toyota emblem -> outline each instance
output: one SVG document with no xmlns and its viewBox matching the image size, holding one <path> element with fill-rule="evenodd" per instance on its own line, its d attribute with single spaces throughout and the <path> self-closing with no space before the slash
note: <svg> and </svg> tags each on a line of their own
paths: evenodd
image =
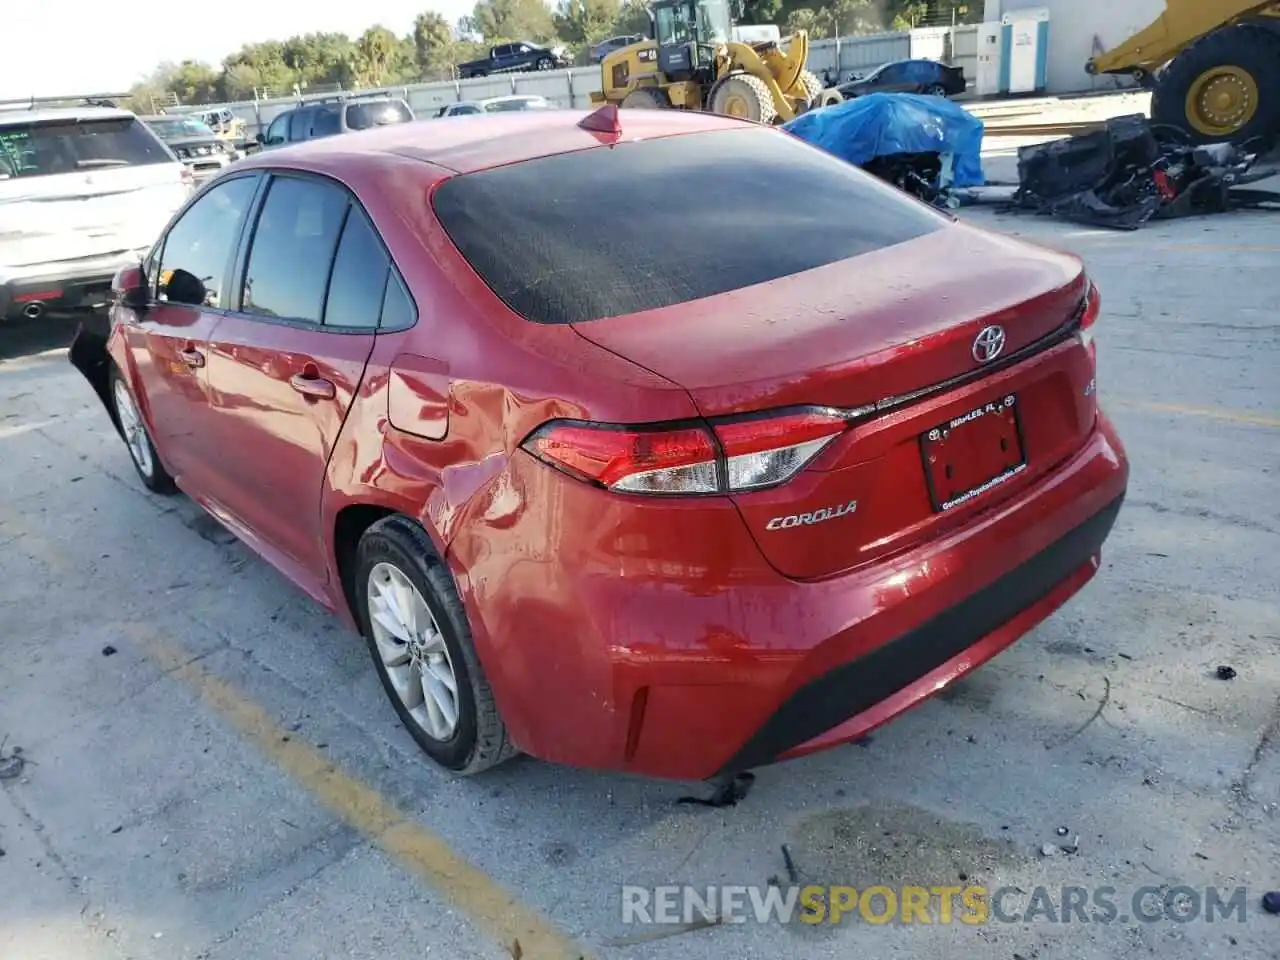
<svg viewBox="0 0 1280 960">
<path fill-rule="evenodd" d="M 1004 347 L 1006 338 L 1003 328 L 999 326 L 994 325 L 984 328 L 975 338 L 972 348 L 972 357 L 979 363 L 987 363 L 992 361 L 1000 355 Z"/>
</svg>

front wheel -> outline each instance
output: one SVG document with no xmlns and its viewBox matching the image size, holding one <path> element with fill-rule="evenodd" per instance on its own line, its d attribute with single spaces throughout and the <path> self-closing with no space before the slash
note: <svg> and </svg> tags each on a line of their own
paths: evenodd
<svg viewBox="0 0 1280 960">
<path fill-rule="evenodd" d="M 923 93 L 926 95 L 933 96 L 946 97 L 947 93 L 946 88 L 941 84 L 931 84 L 924 89 Z"/>
<path fill-rule="evenodd" d="M 111 395 L 117 424 L 136 470 L 144 485 L 151 491 L 161 494 L 171 494 L 177 489 L 174 480 L 161 463 L 130 389 L 124 378 L 118 370 L 113 369 L 111 376 Z"/>
<path fill-rule="evenodd" d="M 541 58 L 536 62 L 535 67 L 537 71 L 548 71 L 554 69 L 555 65 L 553 61 L 549 58 Z"/>
<path fill-rule="evenodd" d="M 452 579 L 422 528 L 405 516 L 391 516 L 369 527 L 359 543 L 355 576 L 358 616 L 381 681 L 400 719 L 422 750 L 443 768 L 465 775 L 475 774 L 503 762 L 515 754 L 473 644 L 467 616 Z"/>
</svg>

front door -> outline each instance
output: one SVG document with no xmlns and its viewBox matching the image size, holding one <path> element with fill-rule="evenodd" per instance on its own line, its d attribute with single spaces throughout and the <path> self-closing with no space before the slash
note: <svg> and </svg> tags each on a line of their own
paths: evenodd
<svg viewBox="0 0 1280 960">
<path fill-rule="evenodd" d="M 140 375 L 142 402 L 146 405 L 156 447 L 169 472 L 190 492 L 197 495 L 206 475 L 208 435 L 207 355 L 209 335 L 223 314 L 230 285 L 230 274 L 240 233 L 259 182 L 258 175 L 247 175 L 222 182 L 197 199 L 173 224 L 147 265 L 152 305 L 138 313 L 137 333 L 129 338 Z"/>
<path fill-rule="evenodd" d="M 291 575 L 314 588 L 325 581 L 327 570 L 320 527 L 321 499 L 328 461 L 373 349 L 390 264 L 377 234 L 343 187 L 318 177 L 273 176 L 250 240 L 237 308 L 215 327 L 209 349 L 209 385 L 220 444 L 220 501 Z"/>
</svg>

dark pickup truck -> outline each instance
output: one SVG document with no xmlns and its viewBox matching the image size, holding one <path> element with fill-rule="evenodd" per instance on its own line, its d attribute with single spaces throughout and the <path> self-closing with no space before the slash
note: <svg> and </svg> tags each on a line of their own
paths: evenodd
<svg viewBox="0 0 1280 960">
<path fill-rule="evenodd" d="M 497 45 L 491 48 L 487 58 L 460 64 L 458 70 L 461 78 L 481 77 L 493 74 L 532 71 L 543 71 L 567 68 L 572 64 L 563 47 L 545 47 L 529 42 L 511 42 Z"/>
</svg>

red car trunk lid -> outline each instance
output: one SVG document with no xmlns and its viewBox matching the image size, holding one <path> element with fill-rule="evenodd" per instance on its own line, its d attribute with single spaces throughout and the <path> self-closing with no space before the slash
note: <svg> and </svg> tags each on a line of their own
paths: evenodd
<svg viewBox="0 0 1280 960">
<path fill-rule="evenodd" d="M 703 416 L 716 417 L 802 404 L 852 409 L 916 393 L 983 370 L 974 341 L 989 326 L 1001 327 L 1004 341 L 994 362 L 1026 349 L 1033 358 L 985 377 L 970 378 L 864 422 L 831 445 L 800 475 L 777 489 L 735 495 L 735 501 L 766 556 L 782 573 L 799 578 L 819 578 L 904 548 L 1011 494 L 1078 447 L 1093 425 L 1092 356 L 1074 340 L 1035 354 L 1032 348 L 1072 319 L 1088 286 L 1078 259 L 957 224 L 902 244 L 764 284 L 655 311 L 575 325 L 580 335 L 686 388 Z"/>
</svg>

